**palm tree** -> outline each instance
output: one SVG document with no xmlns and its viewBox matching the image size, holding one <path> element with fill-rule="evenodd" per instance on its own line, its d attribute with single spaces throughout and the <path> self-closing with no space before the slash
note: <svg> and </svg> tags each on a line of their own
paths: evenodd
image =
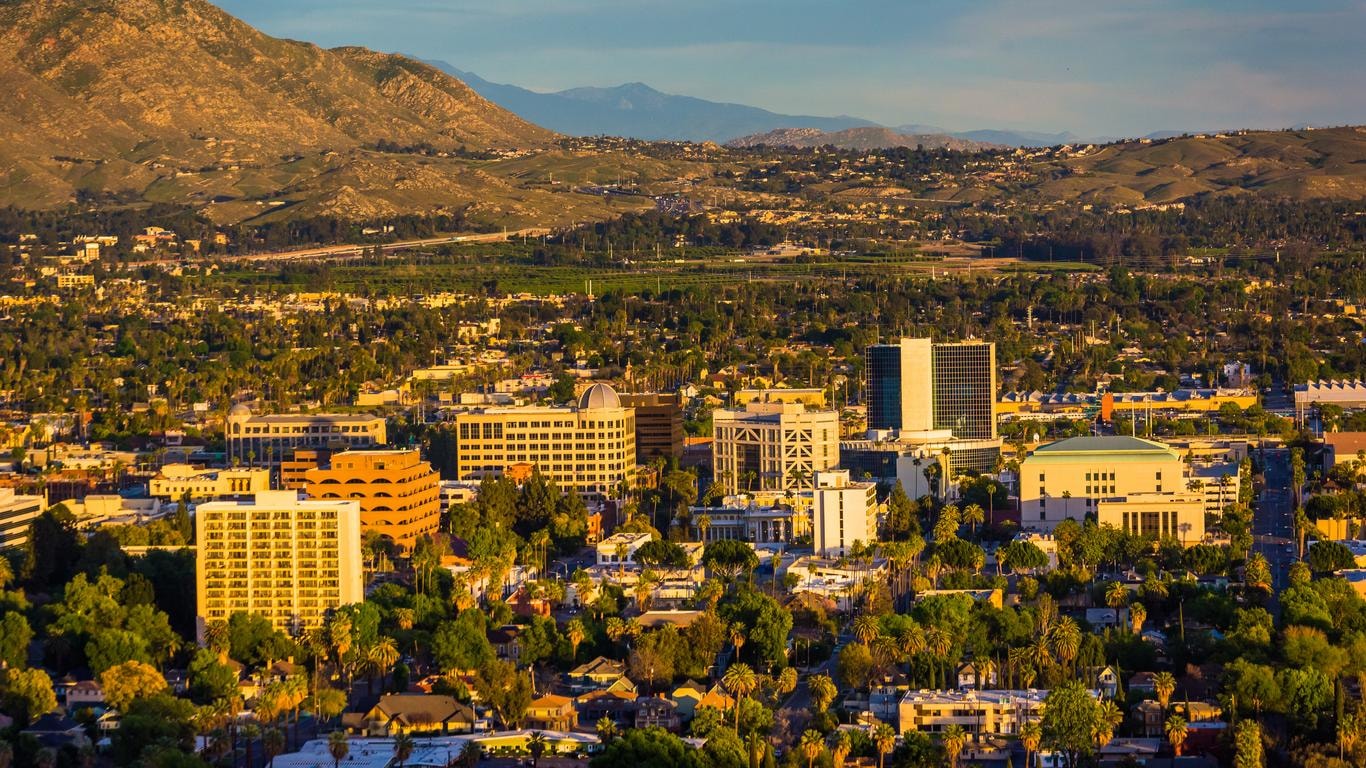
<svg viewBox="0 0 1366 768">
<path fill-rule="evenodd" d="M 596 722 L 596 728 L 597 734 L 601 742 L 605 745 L 609 744 L 618 736 L 618 730 L 615 721 L 608 717 L 604 716 Z"/>
<path fill-rule="evenodd" d="M 285 735 L 279 728 L 271 728 L 264 731 L 261 736 L 262 746 L 264 752 L 268 759 L 268 765 L 273 766 L 274 757 L 281 753 L 284 749 L 285 745 Z"/>
<path fill-rule="evenodd" d="M 885 757 L 892 752 L 895 747 L 896 735 L 893 729 L 886 723 L 879 723 L 873 732 L 873 739 L 879 758 L 879 768 L 885 768 Z"/>
<path fill-rule="evenodd" d="M 1040 746 L 1042 738 L 1042 729 L 1040 723 L 1036 721 L 1031 721 L 1024 724 L 1020 729 L 1019 735 L 1021 743 L 1025 750 L 1026 755 L 1025 766 L 1027 767 L 1031 765 L 1031 758 Z"/>
<path fill-rule="evenodd" d="M 1106 587 L 1105 594 L 1106 603 L 1112 608 L 1117 610 L 1125 605 L 1129 602 L 1129 593 L 1127 588 L 1121 583 L 1117 581 L 1113 581 Z"/>
<path fill-rule="evenodd" d="M 812 701 L 818 712 L 824 713 L 833 701 L 837 693 L 837 689 L 831 677 L 824 674 L 817 674 L 809 677 L 808 684 L 811 693 Z"/>
<path fill-rule="evenodd" d="M 1135 634 L 1140 634 L 1142 631 L 1142 627 L 1146 620 L 1146 608 L 1143 603 L 1136 601 L 1129 606 L 1129 616 L 1131 631 Z"/>
<path fill-rule="evenodd" d="M 779 694 L 786 695 L 792 693 L 796 688 L 798 681 L 798 675 L 795 668 L 790 666 L 784 668 L 779 674 L 776 680 L 775 687 Z"/>
<path fill-rule="evenodd" d="M 971 535 L 975 538 L 977 531 L 977 526 L 982 524 L 985 520 L 985 513 L 983 509 L 980 505 L 973 503 L 965 506 L 962 511 L 962 521 L 970 526 Z"/>
<path fill-rule="evenodd" d="M 240 734 L 245 739 L 246 745 L 246 762 L 247 766 L 254 766 L 253 754 L 255 741 L 261 734 L 261 727 L 254 723 L 247 723 L 240 728 Z"/>
<path fill-rule="evenodd" d="M 415 741 L 412 736 L 404 732 L 400 732 L 394 736 L 394 756 L 397 761 L 398 768 L 402 768 L 406 761 L 412 754 L 415 748 Z"/>
<path fill-rule="evenodd" d="M 586 630 L 581 620 L 576 617 L 568 622 L 566 626 L 566 638 L 570 641 L 572 654 L 571 663 L 576 663 L 577 659 L 577 649 L 586 638 L 587 634 Z"/>
<path fill-rule="evenodd" d="M 944 748 L 950 761 L 950 767 L 956 768 L 960 759 L 961 753 L 967 741 L 967 735 L 961 726 L 954 724 L 947 727 L 943 733 L 941 739 Z"/>
<path fill-rule="evenodd" d="M 741 700 L 756 689 L 758 682 L 758 677 L 749 665 L 742 663 L 735 663 L 728 668 L 722 679 L 722 685 L 735 699 L 735 730 L 738 737 L 738 731 L 741 706 Z"/>
<path fill-rule="evenodd" d="M 412 629 L 415 623 L 415 611 L 411 608 L 398 608 L 395 612 L 395 616 L 398 627 L 402 630 L 407 631 Z"/>
<path fill-rule="evenodd" d="M 542 755 L 543 755 L 547 747 L 547 742 L 543 734 L 539 732 L 534 732 L 529 736 L 528 743 L 528 751 L 531 758 L 532 768 L 536 768 Z"/>
<path fill-rule="evenodd" d="M 1062 617 L 1055 623 L 1050 632 L 1050 642 L 1054 654 L 1062 665 L 1070 667 L 1071 663 L 1075 660 L 1079 651 L 1081 640 L 1081 632 L 1075 621 L 1069 617 Z"/>
<path fill-rule="evenodd" d="M 1094 721 L 1092 725 L 1092 735 L 1096 742 L 1098 747 L 1102 748 L 1113 739 L 1114 731 L 1123 721 L 1123 713 L 1113 701 L 1107 699 L 1101 702 L 1094 712 Z"/>
<path fill-rule="evenodd" d="M 926 649 L 934 658 L 937 663 L 931 667 L 932 671 L 936 678 L 943 672 L 941 668 L 938 672 L 934 671 L 948 662 L 952 648 L 953 640 L 951 633 L 942 627 L 936 626 L 931 626 L 925 630 Z"/>
<path fill-rule="evenodd" d="M 1163 671 L 1158 673 L 1154 677 L 1154 690 L 1164 711 L 1166 710 L 1175 691 L 1176 685 L 1175 679 L 1170 672 Z"/>
<path fill-rule="evenodd" d="M 333 731 L 328 738 L 328 751 L 334 760 L 334 768 L 339 768 L 339 763 L 349 755 L 349 739 L 344 731 Z"/>
<path fill-rule="evenodd" d="M 735 651 L 735 659 L 739 660 L 741 650 L 746 641 L 746 635 L 747 629 L 742 623 L 737 622 L 730 627 L 730 638 Z"/>
<path fill-rule="evenodd" d="M 712 525 L 712 519 L 710 515 L 706 514 L 702 514 L 697 519 L 695 524 L 699 532 L 699 538 L 701 542 L 706 543 L 708 532 Z"/>
<path fill-rule="evenodd" d="M 382 636 L 367 651 L 367 661 L 372 669 L 378 676 L 382 682 L 389 670 L 398 660 L 400 656 L 394 637 Z"/>
<path fill-rule="evenodd" d="M 1173 715 L 1168 717 L 1165 723 L 1164 728 L 1168 740 L 1171 744 L 1175 755 L 1179 757 L 1181 754 L 1183 745 L 1188 735 L 1187 723 L 1184 719 L 1177 715 Z"/>
<path fill-rule="evenodd" d="M 869 614 L 862 614 L 855 619 L 852 626 L 854 636 L 864 647 L 869 647 L 872 643 L 882 632 L 877 618 Z"/>
<path fill-rule="evenodd" d="M 812 768 L 816 759 L 818 759 L 824 751 L 825 747 L 823 738 L 819 732 L 811 729 L 806 729 L 803 733 L 800 739 L 799 748 L 808 761 L 808 768 Z"/>
<path fill-rule="evenodd" d="M 836 736 L 835 741 L 831 749 L 832 755 L 832 764 L 833 768 L 843 768 L 852 749 L 852 743 L 848 731 L 839 731 Z"/>
</svg>

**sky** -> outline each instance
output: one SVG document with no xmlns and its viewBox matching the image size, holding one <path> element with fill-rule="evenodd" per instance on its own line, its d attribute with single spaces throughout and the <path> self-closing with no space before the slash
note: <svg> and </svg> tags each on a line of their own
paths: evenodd
<svg viewBox="0 0 1366 768">
<path fill-rule="evenodd" d="M 489 80 L 544 91 L 642 81 L 665 92 L 746 104 L 790 114 L 853 115 L 888 125 L 925 124 L 957 131 L 984 128 L 1075 132 L 1085 136 L 1134 136 L 1162 130 L 1206 130 L 1366 123 L 1366 0 L 757 0 L 216 0 L 221 7 L 270 34 L 331 46 L 356 45 L 444 61 Z"/>
</svg>

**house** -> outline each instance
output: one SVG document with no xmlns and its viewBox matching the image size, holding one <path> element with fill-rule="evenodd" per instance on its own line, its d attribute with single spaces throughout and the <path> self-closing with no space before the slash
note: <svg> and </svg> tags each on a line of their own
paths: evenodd
<svg viewBox="0 0 1366 768">
<path fill-rule="evenodd" d="M 1128 608 L 1117 609 L 1108 607 L 1088 608 L 1085 613 L 1085 621 L 1094 628 L 1107 629 L 1115 629 L 1129 625 Z"/>
<path fill-rule="evenodd" d="M 518 661 L 520 657 L 520 644 L 519 637 L 522 629 L 515 625 L 505 625 L 487 632 L 487 639 L 494 650 L 497 658 L 514 662 Z"/>
<path fill-rule="evenodd" d="M 643 697 L 637 701 L 636 713 L 634 725 L 637 729 L 656 726 L 671 732 L 678 732 L 681 728 L 682 723 L 677 704 L 667 698 Z"/>
<path fill-rule="evenodd" d="M 450 696 L 419 694 L 386 694 L 367 712 L 357 717 L 358 713 L 348 713 L 342 721 L 349 729 L 374 736 L 392 736 L 399 733 L 418 734 L 456 734 L 473 732 L 476 719 L 473 709 Z"/>
<path fill-rule="evenodd" d="M 997 671 L 995 665 L 989 660 L 978 662 L 974 661 L 963 664 L 957 669 L 958 687 L 963 690 L 986 688 L 994 688 L 997 684 Z"/>
<path fill-rule="evenodd" d="M 533 596 L 525 586 L 519 587 L 506 602 L 515 615 L 524 618 L 529 618 L 534 616 L 547 617 L 551 616 L 551 602 L 546 598 Z"/>
<path fill-rule="evenodd" d="M 54 712 L 43 715 L 21 733 L 32 737 L 45 747 L 59 748 L 66 745 L 82 746 L 90 744 L 83 725 L 66 715 Z"/>
<path fill-rule="evenodd" d="M 1150 699 L 1146 699 L 1131 707 L 1132 719 L 1135 724 L 1135 730 L 1147 737 L 1164 737 L 1164 711 L 1159 703 Z"/>
<path fill-rule="evenodd" d="M 1090 668 L 1085 671 L 1086 681 L 1089 687 L 1098 690 L 1107 698 L 1114 698 L 1117 694 L 1119 686 L 1118 674 L 1111 665 L 1098 668 Z"/>
<path fill-rule="evenodd" d="M 599 656 L 592 660 L 575 668 L 566 674 L 566 683 L 572 692 L 577 693 L 594 690 L 607 689 L 625 678 L 625 664 Z M 631 687 L 634 692 L 634 683 Z"/>
<path fill-rule="evenodd" d="M 691 721 L 699 702 L 707 695 L 707 687 L 703 684 L 692 680 L 688 680 L 675 688 L 670 694 L 670 698 L 677 706 L 677 710 L 681 718 L 686 721 Z"/>
<path fill-rule="evenodd" d="M 1128 689 L 1130 693 L 1141 693 L 1150 695 L 1154 694 L 1156 689 L 1155 674 L 1151 672 L 1139 672 L 1130 677 L 1128 684 Z"/>
<path fill-rule="evenodd" d="M 572 699 L 558 695 L 548 694 L 531 702 L 527 709 L 526 718 L 528 727 L 534 730 L 545 730 L 566 732 L 574 730 L 578 724 L 578 714 Z"/>
<path fill-rule="evenodd" d="M 69 712 L 75 712 L 84 708 L 104 707 L 106 701 L 104 691 L 99 683 L 94 680 L 84 680 L 76 683 L 67 689 L 66 696 L 66 707 Z"/>
<path fill-rule="evenodd" d="M 630 692 L 618 690 L 605 689 L 590 691 L 576 698 L 575 703 L 579 721 L 588 724 L 595 724 L 605 718 L 623 729 L 634 726 L 637 696 L 634 691 Z"/>
</svg>

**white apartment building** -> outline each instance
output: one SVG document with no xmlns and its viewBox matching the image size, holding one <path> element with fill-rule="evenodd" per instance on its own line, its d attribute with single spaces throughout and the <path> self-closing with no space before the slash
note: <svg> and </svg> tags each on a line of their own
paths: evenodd
<svg viewBox="0 0 1366 768">
<path fill-rule="evenodd" d="M 839 465 L 839 413 L 830 410 L 810 411 L 802 403 L 749 403 L 739 410 L 718 410 L 713 413 L 713 473 L 727 495 L 751 491 L 799 491 L 815 488 L 814 474 Z"/>
<path fill-rule="evenodd" d="M 913 691 L 907 692 L 900 702 L 898 724 L 900 733 L 919 732 L 930 734 L 940 734 L 953 725 L 957 725 L 975 739 L 1016 736 L 1025 723 L 1039 721 L 1042 717 L 1048 690 L 993 690 Z M 1092 695 L 1099 699 L 1099 693 L 1093 691 Z"/>
<path fill-rule="evenodd" d="M 39 496 L 19 495 L 11 488 L 0 488 L 0 550 L 22 546 L 27 542 L 31 525 L 46 509 L 45 499 Z"/>
<path fill-rule="evenodd" d="M 852 482 L 848 470 L 816 472 L 813 496 L 813 532 L 815 553 L 822 557 L 841 557 L 847 555 L 857 541 L 867 545 L 878 540 L 878 508 L 875 482 Z"/>
<path fill-rule="evenodd" d="M 266 617 L 276 628 L 296 636 L 302 631 L 320 626 L 329 610 L 364 600 L 362 569 L 360 503 L 353 500 L 301 500 L 295 491 L 269 491 L 256 494 L 250 502 L 209 502 L 198 505 L 195 518 L 197 537 L 197 609 L 200 640 L 206 623 L 227 620 L 234 612 L 245 611 Z"/>
</svg>

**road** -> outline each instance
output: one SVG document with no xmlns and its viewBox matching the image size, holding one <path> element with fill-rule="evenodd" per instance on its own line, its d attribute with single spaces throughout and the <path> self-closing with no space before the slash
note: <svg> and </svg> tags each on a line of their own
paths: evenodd
<svg viewBox="0 0 1366 768">
<path fill-rule="evenodd" d="M 1255 549 L 1263 554 L 1271 567 L 1275 595 L 1288 585 L 1288 568 L 1296 560 L 1293 524 L 1293 504 L 1291 471 L 1289 449 L 1278 448 L 1265 450 L 1264 469 L 1265 486 L 1254 505 L 1253 528 Z"/>
<path fill-rule="evenodd" d="M 451 244 L 461 244 L 501 242 L 520 237 L 538 237 L 551 233 L 547 228 L 533 228 L 506 232 L 452 235 L 439 237 L 382 244 L 345 244 L 298 250 L 214 257 L 218 261 L 236 263 L 323 260 L 357 258 L 372 252 L 377 246 L 386 252 Z M 127 266 L 135 267 L 150 266 L 165 262 L 145 261 L 131 263 Z"/>
</svg>

